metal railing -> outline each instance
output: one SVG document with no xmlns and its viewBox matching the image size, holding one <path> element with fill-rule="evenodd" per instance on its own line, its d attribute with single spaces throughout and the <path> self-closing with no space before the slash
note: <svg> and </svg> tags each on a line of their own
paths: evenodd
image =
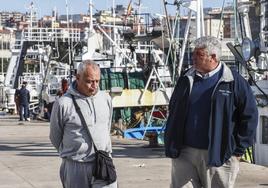
<svg viewBox="0 0 268 188">
<path fill-rule="evenodd" d="M 27 41 L 46 42 L 54 41 L 59 39 L 66 42 L 69 37 L 71 41 L 76 42 L 80 41 L 81 40 L 80 35 L 80 29 L 76 28 L 34 28 L 29 28 L 25 30 L 24 31 L 24 39 Z"/>
</svg>

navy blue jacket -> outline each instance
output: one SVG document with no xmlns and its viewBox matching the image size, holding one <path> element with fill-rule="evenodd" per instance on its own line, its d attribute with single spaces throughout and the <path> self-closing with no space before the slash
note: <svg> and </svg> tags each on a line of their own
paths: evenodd
<svg viewBox="0 0 268 188">
<path fill-rule="evenodd" d="M 27 90 L 25 86 L 24 86 L 20 89 L 19 93 L 19 97 L 20 105 L 28 105 L 30 101 L 30 94 L 28 90 Z"/>
<path fill-rule="evenodd" d="M 255 99 L 249 84 L 246 80 L 235 71 L 231 71 L 223 62 L 223 73 L 220 79 L 216 85 L 212 95 L 211 106 L 209 131 L 208 163 L 209 166 L 220 166 L 233 155 L 241 156 L 249 146 L 253 145 L 258 119 L 258 113 Z M 191 69 L 182 76 L 179 79 L 172 95 L 169 105 L 169 116 L 167 121 L 164 140 L 166 156 L 171 158 L 175 158 L 179 157 L 181 148 L 183 147 L 184 127 L 186 122 L 186 118 L 192 115 L 187 114 L 188 108 L 188 98 L 190 94 L 193 83 L 193 78 L 195 74 L 194 69 Z"/>
</svg>

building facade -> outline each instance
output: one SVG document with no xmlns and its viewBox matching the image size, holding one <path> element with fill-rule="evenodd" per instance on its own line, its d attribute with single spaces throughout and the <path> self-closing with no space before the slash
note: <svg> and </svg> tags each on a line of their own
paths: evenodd
<svg viewBox="0 0 268 188">
<path fill-rule="evenodd" d="M 3 75 L 4 75 L 7 69 L 8 63 L 11 56 L 11 49 L 15 42 L 15 35 L 13 31 L 0 28 L 0 74 Z"/>
</svg>

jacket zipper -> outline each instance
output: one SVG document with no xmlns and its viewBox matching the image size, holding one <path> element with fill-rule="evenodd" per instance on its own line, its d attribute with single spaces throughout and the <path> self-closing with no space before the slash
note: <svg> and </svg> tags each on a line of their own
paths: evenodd
<svg viewBox="0 0 268 188">
<path fill-rule="evenodd" d="M 93 119 L 94 117 L 93 123 L 96 124 L 96 114 L 94 102 L 93 98 L 90 98 L 93 110 Z M 86 101 L 89 107 L 91 112 L 92 112 L 91 106 L 88 100 L 86 98 Z"/>
<path fill-rule="evenodd" d="M 211 95 L 211 105 L 210 103 L 211 107 L 210 114 L 209 129 L 209 134 L 208 132 L 209 136 L 209 140 L 208 153 L 208 162 L 209 162 L 211 157 L 210 156 L 210 151 L 209 153 L 211 146 L 211 138 L 212 126 L 211 128 L 212 124 L 212 117 L 211 113 L 213 108 L 213 100 L 215 92 L 217 88 L 220 84 L 222 81 L 223 83 L 223 81 L 222 77 L 221 77 L 215 86 Z"/>
<path fill-rule="evenodd" d="M 94 124 L 96 124 L 96 112 L 94 102 L 94 100 L 92 96 L 91 101 L 93 107 L 94 117 Z"/>
</svg>

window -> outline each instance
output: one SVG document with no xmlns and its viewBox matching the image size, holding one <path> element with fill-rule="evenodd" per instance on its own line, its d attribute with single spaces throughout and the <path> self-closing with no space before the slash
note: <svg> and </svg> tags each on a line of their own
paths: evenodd
<svg viewBox="0 0 268 188">
<path fill-rule="evenodd" d="M 262 141 L 261 139 L 262 144 L 268 144 L 268 117 L 266 116 L 261 116 L 260 119 L 261 117 L 262 127 Z"/>
</svg>

